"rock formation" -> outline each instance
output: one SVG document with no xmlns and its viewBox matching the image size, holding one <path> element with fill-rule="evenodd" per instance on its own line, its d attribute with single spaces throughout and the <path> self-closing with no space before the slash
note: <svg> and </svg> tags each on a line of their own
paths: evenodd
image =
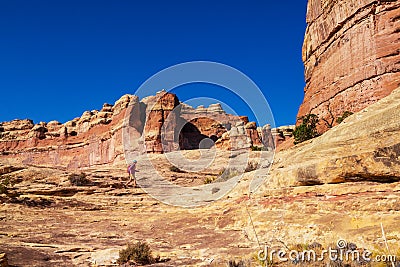
<svg viewBox="0 0 400 267">
<path fill-rule="evenodd" d="M 141 102 L 144 102 L 146 106 L 146 114 L 144 131 L 144 135 L 146 147 L 146 152 L 157 153 L 161 153 L 164 151 L 162 141 L 162 134 L 165 123 L 168 119 L 173 123 L 170 125 L 171 131 L 175 131 L 174 123 L 177 121 L 176 113 L 180 113 L 173 110 L 179 105 L 179 101 L 176 95 L 168 93 L 161 92 L 155 96 L 146 98 Z M 168 147 L 169 143 L 163 144 Z"/>
<path fill-rule="evenodd" d="M 311 113 L 317 114 L 322 120 L 320 131 L 326 131 L 329 124 L 336 124 L 335 120 L 346 111 L 356 112 L 386 96 L 400 85 L 400 41 L 399 37 L 400 19 L 400 1 L 352 0 L 348 1 L 318 0 L 308 0 L 307 26 L 303 47 L 303 59 L 305 67 L 305 75 L 306 83 L 304 100 L 298 112 L 298 117 Z"/>
<path fill-rule="evenodd" d="M 100 111 L 87 111 L 83 113 L 81 117 L 74 119 L 63 124 L 56 121 L 47 123 L 41 122 L 35 125 L 29 120 L 17 120 L 1 123 L 0 142 L 0 149 L 1 157 L 5 158 L 10 161 L 15 161 L 27 164 L 37 164 L 53 166 L 64 168 L 79 168 L 102 164 L 111 164 L 115 162 L 124 160 L 122 141 L 122 128 L 125 114 L 125 110 L 130 102 L 135 100 L 134 96 L 125 95 L 113 105 L 105 104 Z"/>
<path fill-rule="evenodd" d="M 358 181 L 393 182 L 400 181 L 400 87 L 383 99 L 363 110 L 347 118 L 339 125 L 330 130 L 323 135 L 281 152 L 277 153 L 274 162 L 266 187 L 270 188 L 274 187 L 325 184 L 332 184 Z"/>
<path fill-rule="evenodd" d="M 271 130 L 273 139 L 275 143 L 275 147 L 279 147 L 282 143 L 288 140 L 293 136 L 293 132 L 295 128 L 295 125 L 289 125 L 287 126 L 282 126 Z"/>
<path fill-rule="evenodd" d="M 136 153 L 160 153 L 182 149 L 195 149 L 199 148 L 201 141 L 206 138 L 211 140 L 202 148 L 209 148 L 215 141 L 220 148 L 227 149 L 248 148 L 252 146 L 269 146 L 272 150 L 273 144 L 268 136 L 270 131 L 266 130 L 258 131 L 255 122 L 248 122 L 248 118 L 226 114 L 219 104 L 213 104 L 207 108 L 203 107 L 193 108 L 180 102 L 176 95 L 160 91 L 157 95 L 144 98 L 140 101 L 138 97 L 131 95 L 124 95 L 112 105 L 104 104 L 101 110 L 85 111 L 82 116 L 62 124 L 57 121 L 34 123 L 30 120 L 17 120 L 0 123 L 0 153 L 3 158 L 25 164 L 55 166 L 62 168 L 75 169 L 104 164 L 114 164 L 124 161 L 124 142 L 132 142 L 127 146 Z M 123 136 L 125 120 L 127 120 L 129 130 L 128 139 Z M 227 133 L 231 130 L 231 138 Z"/>
</svg>

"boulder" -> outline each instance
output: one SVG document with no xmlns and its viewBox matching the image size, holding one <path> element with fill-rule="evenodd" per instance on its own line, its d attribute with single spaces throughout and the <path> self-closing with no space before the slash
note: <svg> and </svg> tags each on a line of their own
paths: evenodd
<svg viewBox="0 0 400 267">
<path fill-rule="evenodd" d="M 217 104 L 211 104 L 207 109 L 207 113 L 211 113 L 216 114 L 214 113 L 221 114 L 226 112 L 222 109 L 222 107 L 220 103 L 215 103 Z"/>
<path fill-rule="evenodd" d="M 119 257 L 119 253 L 120 249 L 116 248 L 111 248 L 109 249 L 99 250 L 91 253 L 90 261 L 93 265 L 98 266 L 111 266 L 116 265 L 117 261 Z"/>
<path fill-rule="evenodd" d="M 20 119 L 16 119 L 9 122 L 3 122 L 1 125 L 4 131 L 11 131 L 24 130 L 28 130 L 34 127 L 33 121 L 29 119 L 19 120 Z"/>
<path fill-rule="evenodd" d="M 102 108 L 101 111 L 102 112 L 112 112 L 113 106 L 113 105 L 106 103 L 104 103 Z"/>
<path fill-rule="evenodd" d="M 247 122 L 249 123 L 245 124 L 245 128 L 248 129 L 257 129 L 257 125 L 256 122 Z"/>
<path fill-rule="evenodd" d="M 113 115 L 116 116 L 126 109 L 131 102 L 131 101 L 135 101 L 137 98 L 136 96 L 125 94 L 119 99 L 115 102 L 113 107 L 112 108 Z"/>
</svg>

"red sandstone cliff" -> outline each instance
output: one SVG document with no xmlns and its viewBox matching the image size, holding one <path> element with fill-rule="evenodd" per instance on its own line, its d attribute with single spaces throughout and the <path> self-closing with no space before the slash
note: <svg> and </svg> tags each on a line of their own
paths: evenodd
<svg viewBox="0 0 400 267">
<path fill-rule="evenodd" d="M 114 105 L 104 104 L 100 111 L 87 111 L 83 113 L 81 117 L 76 118 L 63 124 L 56 121 L 46 123 L 42 122 L 35 125 L 29 120 L 16 120 L 9 122 L 4 122 L 0 124 L 0 157 L 11 162 L 21 162 L 27 164 L 33 164 L 46 165 L 72 169 L 86 167 L 99 164 L 108 164 L 124 160 L 124 152 L 122 144 L 122 128 L 126 109 L 131 101 L 138 101 L 137 97 L 129 95 L 123 95 Z"/>
<path fill-rule="evenodd" d="M 347 111 L 356 112 L 386 96 L 400 85 L 400 1 L 344 0 L 309 0 L 308 4 L 307 19 L 308 26 L 306 32 L 303 47 L 303 59 L 305 67 L 305 75 L 306 83 L 304 100 L 298 112 L 298 117 L 309 113 L 313 113 L 330 123 Z M 323 121 L 320 130 L 325 131 L 328 127 Z"/>
<path fill-rule="evenodd" d="M 269 127 L 257 128 L 255 122 L 248 122 L 247 117 L 242 117 L 226 114 L 218 103 L 207 108 L 201 107 L 196 109 L 180 103 L 176 95 L 161 91 L 155 96 L 146 97 L 140 101 L 137 96 L 125 95 L 116 101 L 114 105 L 104 104 L 101 110 L 85 111 L 82 116 L 62 124 L 56 121 L 35 124 L 29 119 L 0 123 L 0 157 L 7 161 L 28 164 L 53 166 L 70 169 L 76 169 L 105 164 L 118 164 L 124 161 L 124 149 L 131 149 L 136 153 L 162 153 L 178 149 L 197 149 L 203 139 L 211 139 L 219 147 L 225 149 L 246 148 L 253 146 L 264 146 L 272 148 L 274 147 Z M 131 142 L 125 148 L 123 142 Z"/>
</svg>

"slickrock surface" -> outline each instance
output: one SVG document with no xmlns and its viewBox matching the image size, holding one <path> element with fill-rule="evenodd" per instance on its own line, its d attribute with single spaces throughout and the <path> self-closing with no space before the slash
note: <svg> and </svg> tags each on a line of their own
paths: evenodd
<svg viewBox="0 0 400 267">
<path fill-rule="evenodd" d="M 296 185 L 310 185 L 330 183 L 339 183 L 353 181 L 367 181 L 390 182 L 400 181 L 400 89 L 396 89 L 388 96 L 358 113 L 352 115 L 343 122 L 321 136 L 276 154 L 273 168 L 268 181 L 268 186 L 285 185 L 291 186 Z"/>
<path fill-rule="evenodd" d="M 316 114 L 330 123 L 336 123 L 335 119 L 341 116 L 346 111 L 356 112 L 386 96 L 400 85 L 400 41 L 399 37 L 400 21 L 400 1 L 394 1 L 355 0 L 343 1 L 328 0 L 324 1 L 316 0 L 308 0 L 307 23 L 308 25 L 303 46 L 303 60 L 305 67 L 305 75 L 306 83 L 304 99 L 298 113 L 298 117 L 310 113 Z M 326 123 L 321 123 L 320 131 L 327 131 Z"/>
<path fill-rule="evenodd" d="M 2 195 L 0 235 L 1 250 L 7 253 L 9 265 L 17 266 L 111 266 L 118 256 L 118 251 L 128 243 L 143 240 L 150 244 L 154 253 L 166 261 L 155 266 L 210 266 L 226 266 L 227 260 L 237 258 L 251 260 L 259 249 L 254 229 L 259 241 L 276 248 L 282 248 L 282 242 L 288 246 L 317 242 L 325 245 L 333 243 L 342 238 L 355 243 L 360 247 L 384 251 L 384 243 L 381 237 L 380 221 L 384 223 L 390 248 L 396 252 L 400 238 L 398 223 L 400 216 L 400 183 L 354 182 L 334 185 L 330 184 L 310 187 L 293 187 L 265 190 L 261 196 L 248 198 L 247 181 L 253 178 L 253 173 L 246 174 L 244 179 L 229 197 L 199 208 L 188 209 L 164 205 L 138 189 L 122 189 L 120 180 L 124 175 L 114 170 L 98 170 L 86 171 L 93 185 L 81 186 L 71 186 L 67 180 L 68 173 L 57 170 L 30 167 L 10 174 L 18 182 L 10 188 L 8 195 Z"/>
</svg>

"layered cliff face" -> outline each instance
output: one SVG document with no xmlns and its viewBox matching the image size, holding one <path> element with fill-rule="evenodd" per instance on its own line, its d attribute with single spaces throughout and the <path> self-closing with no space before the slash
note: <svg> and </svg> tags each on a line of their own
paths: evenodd
<svg viewBox="0 0 400 267">
<path fill-rule="evenodd" d="M 176 95 L 161 91 L 155 96 L 150 96 L 140 100 L 137 96 L 129 95 L 123 95 L 114 105 L 104 104 L 101 110 L 85 111 L 82 116 L 62 124 L 56 121 L 35 124 L 30 120 L 18 120 L 0 123 L 0 157 L 7 161 L 35 165 L 44 165 L 70 169 L 77 169 L 104 164 L 109 165 L 122 164 L 125 159 L 125 149 L 131 149 L 135 154 L 146 153 L 160 153 L 183 149 L 209 148 L 215 141 L 219 148 L 225 149 L 248 148 L 252 146 L 265 146 L 270 149 L 274 149 L 274 144 L 271 140 L 270 133 L 265 127 L 257 129 L 256 124 L 248 121 L 247 117 L 242 117 L 226 114 L 219 104 L 212 105 L 208 108 L 200 107 L 196 109 L 180 103 Z M 210 142 L 202 142 L 205 138 Z M 127 145 L 123 142 L 133 142 Z"/>
<path fill-rule="evenodd" d="M 347 1 L 327 0 L 308 0 L 307 20 L 308 26 L 306 32 L 303 47 L 303 59 L 305 67 L 305 75 L 306 83 L 304 100 L 298 112 L 298 117 L 311 113 L 317 114 L 322 120 L 320 127 L 321 132 L 327 130 L 330 124 L 336 124 L 335 119 L 341 116 L 346 111 L 356 112 L 386 96 L 400 85 L 400 1 L 351 0 Z"/>
<path fill-rule="evenodd" d="M 5 160 L 27 164 L 36 164 L 52 166 L 71 169 L 81 168 L 101 164 L 110 164 L 124 160 L 124 153 L 122 141 L 122 130 L 126 108 L 132 102 L 138 101 L 137 97 L 130 95 L 123 95 L 114 105 L 104 104 L 102 110 L 85 111 L 82 116 L 62 124 L 56 121 L 47 123 L 41 122 L 35 125 L 29 120 L 16 120 L 9 122 L 4 122 L 0 124 L 0 157 Z"/>
</svg>

